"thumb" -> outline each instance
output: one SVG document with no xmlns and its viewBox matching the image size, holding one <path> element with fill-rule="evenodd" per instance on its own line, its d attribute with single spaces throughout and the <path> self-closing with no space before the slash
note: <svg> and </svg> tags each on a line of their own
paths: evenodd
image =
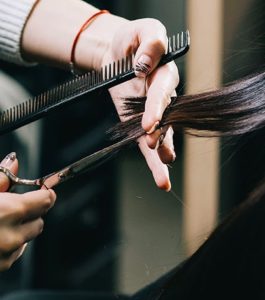
<svg viewBox="0 0 265 300">
<path fill-rule="evenodd" d="M 15 152 L 11 152 L 1 161 L 0 166 L 4 167 L 10 170 L 12 173 L 17 174 L 18 170 L 18 161 L 16 158 L 16 154 Z M 6 192 L 8 189 L 10 185 L 10 182 L 8 178 L 4 173 L 0 172 L 0 192 Z"/>
</svg>

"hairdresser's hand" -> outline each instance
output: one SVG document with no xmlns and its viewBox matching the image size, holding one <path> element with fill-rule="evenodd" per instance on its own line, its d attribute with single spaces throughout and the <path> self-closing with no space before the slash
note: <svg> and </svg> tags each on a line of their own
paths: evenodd
<svg viewBox="0 0 265 300">
<path fill-rule="evenodd" d="M 142 120 L 142 126 L 146 132 L 153 132 L 160 120 L 174 90 L 178 83 L 178 72 L 174 63 L 172 62 L 158 69 L 156 67 L 160 59 L 161 55 L 165 53 L 167 46 L 167 37 L 165 28 L 159 21 L 152 19 L 141 19 L 132 21 L 110 14 L 102 14 L 93 20 L 79 38 L 75 50 L 75 67 L 82 69 L 99 69 L 107 64 L 132 53 L 136 53 L 134 65 L 138 71 L 138 78 L 111 89 L 111 94 L 118 111 L 121 116 L 121 98 L 128 97 L 147 96 L 146 108 Z M 74 40 L 86 20 L 99 11 L 84 1 L 66 0 L 47 0 L 38 2 L 26 23 L 21 42 L 23 58 L 30 61 L 38 61 L 69 68 L 69 62 Z M 158 186 L 166 190 L 170 190 L 170 183 L 167 165 L 165 163 L 171 162 L 175 156 L 172 139 L 173 132 L 170 128 L 166 134 L 162 145 L 156 147 L 161 134 L 160 130 L 139 140 L 140 146 Z"/>
<path fill-rule="evenodd" d="M 2 173 L 0 173 L 0 272 L 9 269 L 14 262 L 21 256 L 27 244 L 27 242 L 33 239 L 41 233 L 43 229 L 43 221 L 41 217 L 53 206 L 56 196 L 52 190 L 40 190 L 21 194 L 17 194 L 6 192 L 8 189 L 10 184 L 8 178 Z M 9 168 L 13 173 L 17 173 L 18 167 L 18 162 L 14 155 L 9 155 L 1 162 L 1 166 Z"/>
<path fill-rule="evenodd" d="M 157 68 L 156 67 L 161 57 L 165 52 L 167 48 L 167 36 L 165 28 L 159 21 L 152 19 L 141 19 L 123 24 L 122 28 L 116 31 L 109 49 L 105 54 L 103 61 L 103 65 L 114 60 L 124 57 L 132 52 L 136 53 L 134 62 L 134 66 L 137 71 L 137 78 L 113 88 L 109 90 L 118 112 L 122 119 L 122 99 L 126 97 L 134 97 L 147 96 L 146 105 L 142 120 L 142 127 L 149 134 L 139 139 L 139 145 L 141 150 L 154 177 L 156 183 L 161 189 L 170 190 L 170 182 L 168 168 L 166 164 L 174 161 L 175 157 L 173 142 L 173 132 L 172 128 L 166 128 L 155 130 L 159 125 L 164 111 L 169 104 L 171 99 L 170 97 L 175 94 L 175 89 L 179 81 L 178 70 L 174 62 L 169 63 L 161 67 Z"/>
</svg>

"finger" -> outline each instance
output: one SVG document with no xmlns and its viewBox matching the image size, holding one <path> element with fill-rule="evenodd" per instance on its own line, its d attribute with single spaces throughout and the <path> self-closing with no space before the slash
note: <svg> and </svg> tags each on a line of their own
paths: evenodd
<svg viewBox="0 0 265 300">
<path fill-rule="evenodd" d="M 6 256 L 5 257 L 0 259 L 0 272 L 3 271 L 8 270 L 12 265 L 23 253 L 27 245 L 26 243 L 20 247 L 16 250 L 10 254 Z"/>
<path fill-rule="evenodd" d="M 1 232 L 3 236 L 1 234 L 0 241 L 0 258 L 6 258 L 10 257 L 13 253 L 20 249 L 20 252 L 24 251 L 23 250 L 22 246 L 29 241 L 33 239 L 41 233 L 43 229 L 43 219 L 39 218 L 32 221 L 12 227 L 6 228 L 6 230 Z"/>
<path fill-rule="evenodd" d="M 42 189 L 40 190 L 34 191 L 26 193 L 19 195 L 16 199 L 18 207 L 17 212 L 17 218 L 16 218 L 18 222 L 24 222 L 35 219 L 46 214 L 49 209 L 54 205 L 56 199 L 56 195 L 53 190 L 46 190 Z"/>
<path fill-rule="evenodd" d="M 139 139 L 139 146 L 141 150 L 152 173 L 155 181 L 158 187 L 164 190 L 169 191 L 171 188 L 171 184 L 170 182 L 168 169 L 166 165 L 162 163 L 160 159 L 156 150 L 153 150 L 148 147 L 146 143 L 146 141 L 143 137 Z"/>
<path fill-rule="evenodd" d="M 27 243 L 24 243 L 20 242 L 22 243 L 17 244 L 19 243 L 14 244 L 11 246 L 10 247 L 8 251 L 4 252 L 1 253 L 1 259 L 12 259 L 10 260 L 14 261 L 20 257 L 23 253 L 27 245 Z M 22 239 L 21 240 L 22 242 Z"/>
<path fill-rule="evenodd" d="M 154 131 L 156 125 L 161 121 L 164 111 L 171 101 L 171 96 L 177 86 L 179 82 L 179 78 L 177 66 L 172 62 L 160 67 L 147 77 L 148 90 L 147 93 L 147 99 L 145 105 L 145 111 L 143 115 L 142 122 L 142 127 L 146 132 L 150 132 Z"/>
<path fill-rule="evenodd" d="M 0 257 L 3 258 L 7 258 L 20 248 L 21 252 L 24 250 L 21 247 L 26 243 L 35 238 L 40 234 L 43 230 L 44 223 L 42 218 L 38 218 L 33 220 L 32 220 L 7 229 L 3 236 L 0 237 Z M 17 254 L 21 254 L 23 253 L 19 253 Z"/>
<path fill-rule="evenodd" d="M 46 190 L 42 189 L 41 190 L 30 192 L 23 194 L 23 203 L 25 207 L 26 214 L 24 216 L 24 221 L 34 219 L 47 213 L 48 210 L 53 207 L 54 204 L 56 199 L 56 195 L 54 191 L 51 189 Z"/>
<path fill-rule="evenodd" d="M 156 148 L 159 141 L 162 137 L 164 140 L 164 138 L 169 127 L 170 126 L 163 126 L 153 132 L 152 134 L 147 134 L 145 137 L 147 144 L 151 149 L 155 149 Z"/>
<path fill-rule="evenodd" d="M 167 39 L 166 29 L 163 24 L 157 20 L 151 19 L 142 19 L 137 21 L 136 32 L 139 42 L 139 46 L 136 52 L 135 57 L 134 65 L 135 71 L 137 77 L 144 77 L 153 71 L 156 67 L 160 60 L 162 55 L 166 53 L 168 40 Z"/>
<path fill-rule="evenodd" d="M 56 193 L 50 188 L 49 189 L 46 185 L 42 185 L 44 186 L 41 186 L 41 190 L 48 190 L 51 194 L 52 199 L 53 203 L 53 205 L 55 201 L 57 196 L 56 197 Z"/>
<path fill-rule="evenodd" d="M 45 214 L 54 204 L 56 197 L 54 191 L 50 190 L 40 190 L 21 194 L 5 193 L 1 193 L 0 202 L 1 207 L 0 214 L 0 219 L 2 224 L 15 225 L 20 224 L 26 221 L 30 220 L 35 219 Z"/>
<path fill-rule="evenodd" d="M 21 237 L 22 242 L 23 240 L 23 244 L 37 237 L 43 231 L 44 223 L 42 218 L 37 218 L 37 219 L 24 223 L 19 226 L 17 230 L 17 235 L 18 233 Z"/>
<path fill-rule="evenodd" d="M 173 136 L 174 132 L 172 128 L 173 127 L 169 127 L 164 138 L 162 139 L 160 139 L 160 144 L 157 150 L 159 156 L 161 160 L 164 164 L 169 164 L 171 163 L 175 160 L 176 156 L 174 149 Z"/>
<path fill-rule="evenodd" d="M 154 149 L 160 141 L 160 145 L 161 144 L 161 140 L 166 136 L 166 133 L 169 127 L 168 125 L 166 126 L 164 126 L 160 127 L 152 133 L 145 135 L 146 141 L 147 141 L 147 145 L 152 149 Z M 176 92 L 174 89 L 174 93 L 173 91 L 172 96 L 176 96 Z M 159 122 L 157 122 L 157 126 L 159 126 Z M 172 141 L 173 144 L 173 139 Z M 162 134 L 162 138 L 161 136 Z M 173 138 L 173 134 L 172 137 Z"/>
<path fill-rule="evenodd" d="M 16 153 L 14 152 L 12 152 L 9 154 L 1 161 L 0 166 L 7 168 L 12 172 L 15 174 L 17 174 L 18 168 L 18 162 L 16 158 Z M 0 192 L 4 192 L 8 190 L 10 185 L 10 181 L 6 175 L 2 172 L 0 172 Z"/>
</svg>

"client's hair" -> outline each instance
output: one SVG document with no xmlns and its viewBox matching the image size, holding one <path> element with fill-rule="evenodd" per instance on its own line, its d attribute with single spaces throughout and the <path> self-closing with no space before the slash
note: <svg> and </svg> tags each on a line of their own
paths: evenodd
<svg viewBox="0 0 265 300">
<path fill-rule="evenodd" d="M 171 125 L 176 130 L 184 130 L 189 133 L 201 136 L 212 136 L 237 135 L 252 131 L 265 125 L 265 70 L 240 80 L 220 89 L 195 95 L 187 95 L 176 97 L 172 97 L 172 102 L 166 110 L 160 123 L 160 126 Z M 137 138 L 145 133 L 141 127 L 141 120 L 144 109 L 145 102 L 145 98 L 124 99 L 124 114 L 130 120 L 117 124 L 111 131 L 113 139 Z M 208 131 L 194 133 L 189 129 L 204 130 Z"/>
<path fill-rule="evenodd" d="M 265 299 L 265 179 L 254 192 L 221 223 L 204 244 L 188 259 L 174 271 L 167 283 L 146 295 L 145 300 L 202 299 Z M 175 130 L 184 130 L 192 134 L 203 136 L 224 136 L 241 135 L 265 126 L 265 71 L 250 76 L 218 90 L 195 95 L 189 95 L 172 98 L 172 102 L 166 111 L 161 122 L 160 126 L 172 125 Z M 141 119 L 144 108 L 144 98 L 130 99 L 125 101 L 125 114 L 129 120 L 116 126 L 112 132 L 114 137 L 119 139 L 136 138 L 145 133 L 141 128 Z M 195 133 L 189 129 L 200 130 Z"/>
<path fill-rule="evenodd" d="M 177 269 L 165 285 L 157 290 L 150 299 L 154 300 L 189 299 L 253 299 L 257 300 L 265 299 L 265 178 L 262 183 L 255 190 L 246 201 L 236 208 L 232 212 L 215 230 L 198 250 Z M 157 295 L 162 295 L 158 299 Z"/>
</svg>

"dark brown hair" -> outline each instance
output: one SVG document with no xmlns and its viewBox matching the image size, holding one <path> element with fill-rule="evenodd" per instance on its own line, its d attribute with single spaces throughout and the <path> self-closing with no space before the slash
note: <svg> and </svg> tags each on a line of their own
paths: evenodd
<svg viewBox="0 0 265 300">
<path fill-rule="evenodd" d="M 217 90 L 194 95 L 186 95 L 172 98 L 172 102 L 166 110 L 159 126 L 172 125 L 175 131 L 184 130 L 189 133 L 201 136 L 211 136 L 238 135 L 252 131 L 264 126 L 265 122 L 265 72 L 263 71 L 234 82 L 227 86 Z M 128 121 L 120 123 L 113 127 L 110 131 L 113 139 L 137 138 L 145 133 L 141 127 L 141 119 L 145 103 L 145 98 L 124 99 L 124 115 L 128 117 Z M 192 128 L 204 132 L 191 131 Z"/>
<path fill-rule="evenodd" d="M 145 294 L 145 300 L 200 299 L 265 299 L 265 178 L 261 183 L 244 202 L 231 213 L 216 229 L 199 249 L 173 272 L 162 286 L 155 285 L 155 287 Z M 240 135 L 265 127 L 265 72 L 262 71 L 235 82 L 216 91 L 211 91 L 195 95 L 188 95 L 172 98 L 172 104 L 166 109 L 160 126 L 171 125 L 176 130 L 184 130 L 189 133 L 201 136 L 229 136 Z M 111 131 L 115 139 L 135 138 L 145 134 L 141 127 L 141 119 L 144 108 L 145 98 L 126 99 L 124 106 L 126 115 L 130 120 L 119 124 Z M 141 295 L 135 295 L 135 299 L 141 299 Z M 200 130 L 195 132 L 191 129 Z"/>
<path fill-rule="evenodd" d="M 195 299 L 253 299 L 258 300 L 264 299 L 265 295 L 265 186 L 265 181 L 263 181 L 249 197 L 249 198 L 231 212 L 214 231 L 199 249 L 179 267 L 175 270 L 168 281 L 161 287 L 152 291 L 148 300 Z"/>
</svg>

